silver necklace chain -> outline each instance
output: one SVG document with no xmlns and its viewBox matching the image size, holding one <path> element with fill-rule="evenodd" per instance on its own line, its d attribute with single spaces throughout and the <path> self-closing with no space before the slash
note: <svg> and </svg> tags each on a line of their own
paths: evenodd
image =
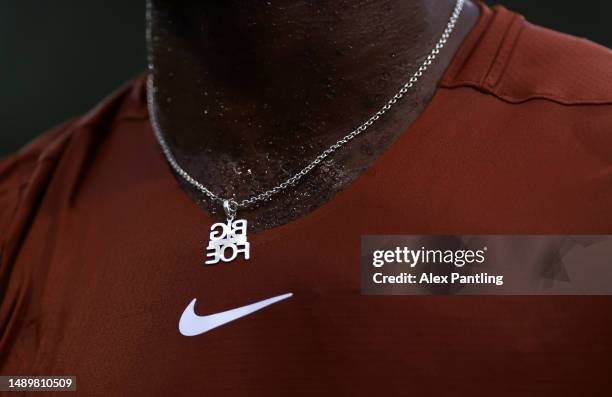
<svg viewBox="0 0 612 397">
<path fill-rule="evenodd" d="M 464 6 L 465 0 L 457 0 L 455 7 L 444 31 L 434 47 L 418 69 L 390 100 L 366 121 L 318 155 L 318 156 L 298 172 L 284 181 L 268 190 L 238 201 L 232 198 L 226 199 L 214 193 L 193 177 L 179 165 L 165 139 L 159 124 L 155 102 L 155 88 L 153 78 L 153 72 L 149 74 L 147 82 L 147 100 L 151 122 L 155 135 L 168 162 L 174 171 L 206 196 L 213 202 L 223 203 L 225 212 L 233 217 L 237 209 L 251 207 L 268 200 L 273 196 L 296 184 L 324 160 L 370 127 L 397 103 L 419 80 L 439 54 L 444 47 L 455 27 Z"/>
</svg>

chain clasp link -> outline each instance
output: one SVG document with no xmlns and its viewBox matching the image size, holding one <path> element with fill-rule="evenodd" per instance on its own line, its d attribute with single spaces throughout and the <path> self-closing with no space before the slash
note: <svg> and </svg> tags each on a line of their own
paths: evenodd
<svg viewBox="0 0 612 397">
<path fill-rule="evenodd" d="M 238 207 L 238 205 L 236 201 L 232 199 L 228 200 L 226 199 L 224 200 L 223 201 L 223 208 L 227 218 L 230 222 L 234 220 Z"/>
</svg>

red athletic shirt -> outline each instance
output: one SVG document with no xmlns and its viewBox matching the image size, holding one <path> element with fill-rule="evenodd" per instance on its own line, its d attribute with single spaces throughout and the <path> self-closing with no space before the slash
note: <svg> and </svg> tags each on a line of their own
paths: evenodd
<svg viewBox="0 0 612 397">
<path fill-rule="evenodd" d="M 612 233 L 612 52 L 591 42 L 534 26 L 512 11 L 481 6 L 481 19 L 461 46 L 424 113 L 371 168 L 322 207 L 286 225 L 249 235 L 252 259 L 211 266 L 201 264 L 212 220 L 180 189 L 153 136 L 145 103 L 144 78 L 136 79 L 83 117 L 51 131 L 0 164 L 0 368 L 3 375 L 76 375 L 78 391 L 87 396 L 134 395 L 262 396 L 279 395 L 609 395 L 612 384 L 612 297 L 505 297 L 361 296 L 360 291 L 360 236 L 366 234 L 513 234 Z M 196 298 L 195 312 L 202 316 L 243 306 L 285 293 L 294 296 L 201 335 L 189 337 L 179 334 L 178 321 L 185 307 Z"/>
</svg>

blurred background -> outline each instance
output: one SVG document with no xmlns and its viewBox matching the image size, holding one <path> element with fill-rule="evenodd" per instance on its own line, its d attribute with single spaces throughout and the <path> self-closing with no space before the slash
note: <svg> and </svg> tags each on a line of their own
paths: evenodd
<svg viewBox="0 0 612 397">
<path fill-rule="evenodd" d="M 1 0 L 0 5 L 0 157 L 16 150 L 36 136 L 53 126 L 86 111 L 127 80 L 141 73 L 145 67 L 144 20 L 144 1 L 94 0 L 85 1 L 73 0 L 50 1 L 30 0 Z M 588 0 L 579 2 L 551 0 L 487 0 L 491 4 L 501 4 L 524 15 L 532 22 L 561 31 L 588 38 L 612 48 L 612 30 L 609 19 L 612 14 L 612 0 Z"/>
</svg>

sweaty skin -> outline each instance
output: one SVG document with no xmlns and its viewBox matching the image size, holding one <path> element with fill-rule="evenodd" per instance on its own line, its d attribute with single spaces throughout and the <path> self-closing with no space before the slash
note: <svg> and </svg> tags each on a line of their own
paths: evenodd
<svg viewBox="0 0 612 397">
<path fill-rule="evenodd" d="M 405 83 L 432 48 L 445 27 L 455 4 L 454 0 L 416 0 L 312 1 L 276 0 L 265 2 L 222 2 L 149 0 L 149 63 L 156 80 L 158 113 L 162 129 L 179 163 L 194 177 L 221 196 L 242 199 L 275 186 L 301 169 L 322 151 L 369 118 Z M 460 44 L 478 18 L 478 8 L 468 1 L 454 32 L 442 52 L 418 84 L 388 113 L 367 131 L 320 165 L 298 185 L 254 209 L 240 210 L 237 218 L 246 218 L 252 230 L 262 230 L 287 223 L 316 209 L 360 175 L 401 135 L 423 110 L 433 95 L 437 84 Z M 194 187 L 179 179 L 180 186 L 206 211 L 221 220 L 225 215 L 218 204 L 211 205 Z"/>
</svg>

